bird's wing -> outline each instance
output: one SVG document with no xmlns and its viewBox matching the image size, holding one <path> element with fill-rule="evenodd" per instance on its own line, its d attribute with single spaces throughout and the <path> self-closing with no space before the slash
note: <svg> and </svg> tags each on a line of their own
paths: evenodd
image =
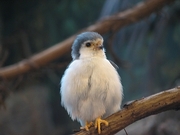
<svg viewBox="0 0 180 135">
<path fill-rule="evenodd" d="M 114 61 L 109 60 L 109 61 L 116 70 L 120 68 L 113 62 Z"/>
</svg>

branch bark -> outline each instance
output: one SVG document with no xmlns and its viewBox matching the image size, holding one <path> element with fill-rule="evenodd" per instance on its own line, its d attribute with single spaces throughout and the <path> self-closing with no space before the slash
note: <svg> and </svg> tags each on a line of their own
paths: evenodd
<svg viewBox="0 0 180 135">
<path fill-rule="evenodd" d="M 80 31 L 80 32 L 85 31 L 95 31 L 101 34 L 107 33 L 109 31 L 114 31 L 119 29 L 129 24 L 136 22 L 141 19 L 146 17 L 152 13 L 153 12 L 155 12 L 164 6 L 164 5 L 174 1 L 175 0 L 146 0 L 143 2 L 141 2 L 132 8 L 129 9 L 112 16 L 105 18 L 90 26 Z M 34 55 L 28 59 L 26 59 L 14 64 L 0 69 L 0 78 L 7 79 L 9 79 L 17 76 L 27 72 L 33 69 L 38 69 L 43 66 L 56 59 L 70 52 L 71 45 L 77 34 L 75 34 L 69 38 L 51 47 L 50 48 L 39 53 Z"/>
<path fill-rule="evenodd" d="M 119 112 L 115 113 L 107 118 L 105 119 L 109 122 L 109 126 L 108 127 L 102 126 L 102 131 L 101 135 L 112 135 L 123 129 L 134 122 L 146 117 L 169 110 L 179 110 L 180 108 L 180 86 L 175 88 L 161 92 L 151 96 L 137 100 L 127 105 L 121 110 Z M 89 131 L 85 131 L 83 130 L 75 134 L 76 135 L 84 135 L 88 134 L 93 135 L 98 135 L 97 130 L 93 127 L 91 127 Z"/>
</svg>

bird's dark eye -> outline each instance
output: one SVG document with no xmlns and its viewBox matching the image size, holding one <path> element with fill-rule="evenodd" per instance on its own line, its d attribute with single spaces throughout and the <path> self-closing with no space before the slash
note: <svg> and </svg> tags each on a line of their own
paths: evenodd
<svg viewBox="0 0 180 135">
<path fill-rule="evenodd" d="M 89 43 L 88 41 L 86 44 L 86 47 L 90 47 L 91 45 L 90 41 Z"/>
</svg>

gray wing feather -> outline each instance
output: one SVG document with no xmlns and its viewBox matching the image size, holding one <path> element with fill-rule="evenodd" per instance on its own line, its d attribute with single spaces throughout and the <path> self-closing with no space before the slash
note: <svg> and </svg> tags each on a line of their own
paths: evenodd
<svg viewBox="0 0 180 135">
<path fill-rule="evenodd" d="M 120 68 L 113 62 L 114 61 L 109 60 L 109 61 L 116 70 Z"/>
</svg>

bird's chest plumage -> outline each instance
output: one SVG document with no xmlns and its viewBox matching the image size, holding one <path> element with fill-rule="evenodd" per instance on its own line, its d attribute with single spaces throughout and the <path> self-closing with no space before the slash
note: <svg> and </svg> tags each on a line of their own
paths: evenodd
<svg viewBox="0 0 180 135">
<path fill-rule="evenodd" d="M 107 113 L 109 111 L 107 110 L 117 111 L 120 107 L 121 97 L 122 96 L 121 91 L 122 87 L 117 72 L 107 59 L 103 58 L 88 58 L 84 59 L 78 60 L 73 61 L 65 72 L 65 74 L 62 80 L 61 93 L 62 99 L 62 103 L 67 110 L 70 115 L 73 119 L 84 120 L 92 120 Z M 116 107 L 115 110 L 113 110 L 113 105 L 114 103 Z M 110 111 L 109 114 L 111 113 Z"/>
<path fill-rule="evenodd" d="M 92 93 L 90 92 L 95 92 L 93 96 L 96 97 L 96 96 L 100 96 L 101 92 L 103 92 L 107 91 L 108 85 L 110 81 L 116 77 L 117 77 L 117 73 L 113 67 L 109 62 L 109 61 L 105 59 L 95 58 L 91 58 L 87 59 L 79 60 L 76 64 L 72 65 L 74 66 L 74 75 L 73 77 L 76 81 L 77 79 L 76 85 L 82 85 L 79 87 L 87 86 L 83 89 L 77 89 L 76 92 L 83 93 L 87 96 L 89 96 Z M 85 93 L 87 92 L 87 94 Z"/>
</svg>

